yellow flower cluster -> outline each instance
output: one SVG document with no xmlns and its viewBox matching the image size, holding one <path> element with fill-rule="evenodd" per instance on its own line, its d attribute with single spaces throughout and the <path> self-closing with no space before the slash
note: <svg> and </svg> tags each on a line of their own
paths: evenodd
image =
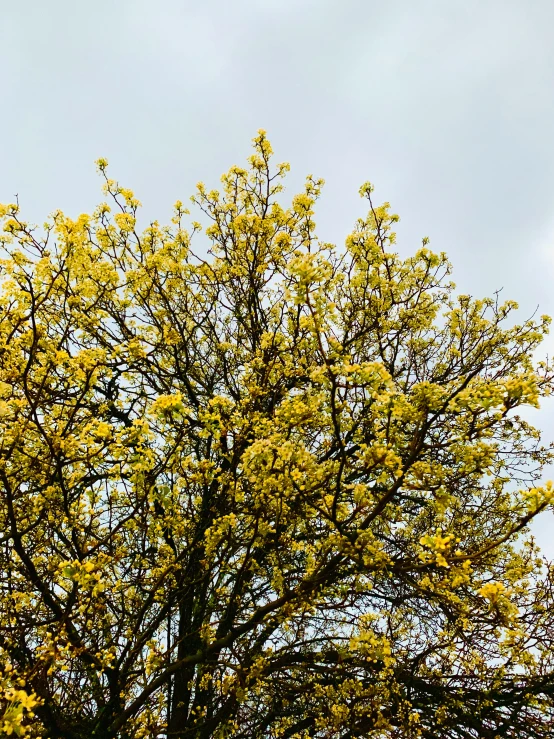
<svg viewBox="0 0 554 739">
<path fill-rule="evenodd" d="M 97 160 L 107 202 L 73 220 L 57 210 L 40 232 L 21 219 L 17 205 L 0 206 L 1 283 L 0 325 L 0 656 L 18 667 L 0 679 L 0 734 L 57 736 L 61 722 L 67 736 L 179 736 L 185 725 L 191 736 L 390 737 L 473 735 L 546 736 L 553 705 L 543 680 L 554 670 L 554 578 L 525 532 L 532 518 L 554 504 L 553 483 L 538 484 L 540 471 L 554 456 L 520 412 L 552 392 L 554 368 L 532 358 L 550 323 L 546 316 L 518 324 L 510 319 L 516 304 L 455 295 L 447 256 L 423 246 L 405 259 L 395 249 L 397 216 L 388 203 L 375 204 L 370 182 L 359 189 L 368 209 L 340 247 L 318 240 L 314 214 L 324 181 L 311 176 L 288 203 L 278 202 L 288 164 L 272 164 L 272 147 L 261 129 L 246 167 L 231 167 L 217 188 L 198 183 L 192 202 L 201 215 L 194 219 L 179 200 L 168 226 L 154 220 L 139 233 L 136 195 L 108 176 L 106 159 Z M 47 707 L 36 712 L 38 694 Z"/>
</svg>

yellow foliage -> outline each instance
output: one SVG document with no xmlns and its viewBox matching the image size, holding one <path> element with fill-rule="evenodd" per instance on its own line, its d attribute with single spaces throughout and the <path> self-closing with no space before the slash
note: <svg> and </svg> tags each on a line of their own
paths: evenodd
<svg viewBox="0 0 554 739">
<path fill-rule="evenodd" d="M 423 246 L 405 259 L 395 249 L 395 215 L 388 204 L 375 205 L 370 182 L 359 189 L 368 210 L 340 247 L 317 240 L 314 215 L 324 181 L 311 176 L 287 204 L 280 196 L 289 164 L 274 164 L 266 132 L 258 131 L 247 167 L 231 167 L 217 189 L 199 183 L 191 200 L 202 215 L 194 219 L 178 200 L 169 226 L 154 221 L 140 233 L 137 224 L 138 199 L 109 176 L 107 160 L 96 161 L 108 202 L 73 220 L 57 210 L 40 233 L 21 219 L 17 205 L 0 205 L 0 588 L 0 658 L 4 664 L 0 686 L 0 733 L 7 736 L 190 737 L 446 738 L 488 736 L 546 739 L 554 731 L 554 573 L 528 536 L 528 523 L 554 503 L 553 483 L 540 484 L 541 471 L 554 457 L 519 411 L 551 393 L 553 367 L 532 359 L 550 323 L 547 316 L 514 324 L 515 303 L 454 294 L 447 257 Z"/>
</svg>

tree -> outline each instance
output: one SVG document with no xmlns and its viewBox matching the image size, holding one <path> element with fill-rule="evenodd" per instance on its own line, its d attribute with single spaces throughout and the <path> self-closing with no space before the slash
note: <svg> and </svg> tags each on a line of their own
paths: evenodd
<svg viewBox="0 0 554 739">
<path fill-rule="evenodd" d="M 538 485 L 542 467 L 554 456 L 517 410 L 537 403 L 553 388 L 553 367 L 531 357 L 548 328 L 548 317 L 513 324 L 514 303 L 455 295 L 446 256 L 423 247 L 405 260 L 393 251 L 395 217 L 387 204 L 374 206 L 369 183 L 359 190 L 370 208 L 340 249 L 315 239 L 313 212 L 323 182 L 308 176 L 304 190 L 286 209 L 276 202 L 288 164 L 270 165 L 271 145 L 260 130 L 247 169 L 233 167 L 222 179 L 222 193 L 198 185 L 194 201 L 207 225 L 183 226 L 188 212 L 179 201 L 169 228 L 154 222 L 138 234 L 136 197 L 107 176 L 105 159 L 98 162 L 111 202 L 73 220 L 57 211 L 40 231 L 21 220 L 18 204 L 4 206 L 0 344 L 1 653 L 13 684 L 21 690 L 18 720 L 31 735 L 65 739 L 129 737 L 338 738 L 362 737 L 527 738 L 551 736 L 554 725 L 554 569 L 542 560 L 528 532 L 528 523 L 554 501 L 553 485 Z M 212 244 L 205 259 L 192 251 L 202 231 Z"/>
</svg>

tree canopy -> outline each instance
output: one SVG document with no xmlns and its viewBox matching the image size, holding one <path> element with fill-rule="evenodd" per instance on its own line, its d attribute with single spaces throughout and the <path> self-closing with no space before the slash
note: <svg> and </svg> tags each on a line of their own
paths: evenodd
<svg viewBox="0 0 554 739">
<path fill-rule="evenodd" d="M 542 469 L 554 456 L 519 410 L 549 394 L 554 380 L 552 366 L 532 359 L 550 323 L 547 316 L 515 322 L 516 303 L 455 294 L 446 255 L 431 252 L 426 241 L 407 259 L 395 252 L 394 216 L 388 203 L 375 206 L 369 182 L 360 189 L 368 211 L 340 247 L 317 240 L 313 212 L 323 181 L 311 177 L 287 206 L 277 202 L 288 164 L 272 164 L 270 143 L 260 130 L 246 168 L 231 167 L 218 192 L 199 184 L 192 200 L 202 222 L 194 221 L 179 201 L 169 227 L 154 222 L 139 232 L 135 194 L 108 177 L 106 160 L 98 160 L 108 202 L 74 220 L 57 211 L 40 230 L 22 220 L 18 204 L 2 206 L 0 322 L 0 709 L 5 734 L 70 739 L 128 738 L 349 739 L 354 737 L 474 739 L 551 737 L 554 729 L 554 571 L 529 537 L 528 523 L 554 501 L 553 484 L 540 484 Z"/>
</svg>

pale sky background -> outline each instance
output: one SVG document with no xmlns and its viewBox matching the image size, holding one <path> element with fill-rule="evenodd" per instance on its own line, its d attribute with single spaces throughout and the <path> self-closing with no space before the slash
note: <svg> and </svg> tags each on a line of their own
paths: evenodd
<svg viewBox="0 0 554 739">
<path fill-rule="evenodd" d="M 149 217 L 168 220 L 173 202 L 190 197 L 198 180 L 217 187 L 221 173 L 250 154 L 250 141 L 259 127 L 267 130 L 278 161 L 287 160 L 293 165 L 286 194 L 292 195 L 309 172 L 327 181 L 318 211 L 318 235 L 325 241 L 342 242 L 357 217 L 366 213 L 357 188 L 368 179 L 375 183 L 377 200 L 389 200 L 400 217 L 398 250 L 406 256 L 428 235 L 433 249 L 447 252 L 454 266 L 454 277 L 460 291 L 483 297 L 503 287 L 502 296 L 519 301 L 523 318 L 538 310 L 554 316 L 554 0 L 176 0 L 0 0 L 0 56 L 2 72 L 0 202 L 9 202 L 17 192 L 25 218 L 40 223 L 57 207 L 74 216 L 93 207 L 103 198 L 93 162 L 102 155 L 110 161 L 110 175 L 135 191 Z M 554 517 L 548 514 L 534 527 L 544 552 L 554 558 Z M 554 401 L 531 415 L 548 440 L 554 439 Z M 554 350 L 554 334 L 543 351 Z"/>
</svg>

